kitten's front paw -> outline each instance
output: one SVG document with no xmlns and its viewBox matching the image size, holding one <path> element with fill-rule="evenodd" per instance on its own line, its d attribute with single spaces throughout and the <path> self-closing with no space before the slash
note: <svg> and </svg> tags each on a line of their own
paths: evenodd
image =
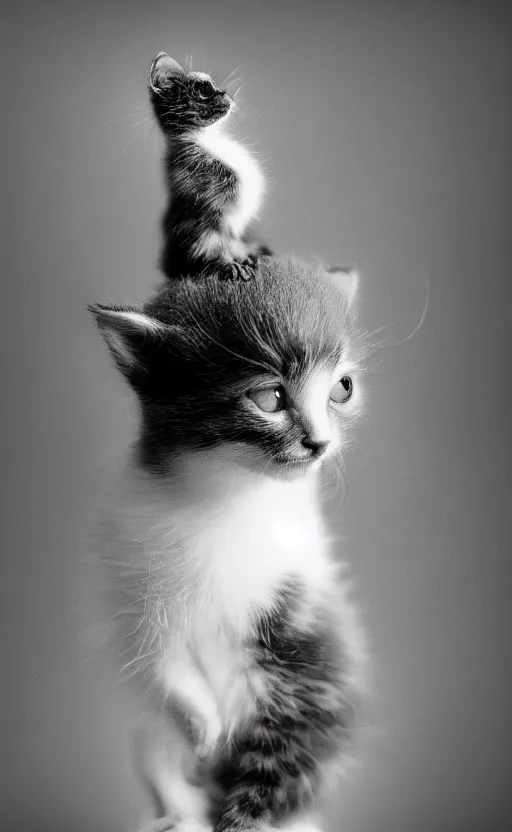
<svg viewBox="0 0 512 832">
<path fill-rule="evenodd" d="M 164 817 L 150 822 L 142 827 L 139 828 L 138 832 L 169 832 L 176 829 L 178 821 L 170 817 Z"/>
<path fill-rule="evenodd" d="M 179 820 L 169 817 L 165 817 L 153 821 L 148 825 L 140 829 L 139 832 L 212 832 L 212 827 L 193 820 Z"/>
</svg>

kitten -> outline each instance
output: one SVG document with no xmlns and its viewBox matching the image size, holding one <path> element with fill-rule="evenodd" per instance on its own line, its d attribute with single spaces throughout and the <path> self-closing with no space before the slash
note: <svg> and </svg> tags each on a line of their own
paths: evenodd
<svg viewBox="0 0 512 832">
<path fill-rule="evenodd" d="M 150 829 L 183 832 L 259 832 L 277 824 L 295 832 L 316 829 L 307 818 L 349 748 L 364 678 L 364 646 L 357 616 L 330 549 L 319 506 L 317 488 L 319 469 L 326 460 L 334 460 L 344 447 L 363 401 L 358 372 L 363 348 L 352 307 L 356 275 L 344 271 L 332 274 L 296 261 L 268 257 L 258 261 L 253 280 L 243 285 L 216 279 L 172 281 L 142 308 L 96 305 L 91 308 L 117 366 L 138 396 L 141 413 L 141 431 L 105 516 L 101 551 L 112 618 L 112 638 L 124 670 L 140 693 L 143 712 L 137 731 L 138 766 L 154 797 L 157 821 Z"/>
<path fill-rule="evenodd" d="M 170 193 L 168 206 L 163 219 L 164 243 L 160 266 L 169 278 L 185 275 L 196 275 L 208 269 L 232 278 L 250 279 L 256 258 L 264 254 L 272 254 L 268 248 L 250 240 L 246 234 L 248 226 L 258 214 L 264 192 L 264 181 L 260 168 L 247 149 L 226 134 L 224 127 L 235 103 L 228 94 L 204 73 L 187 71 L 163 51 L 155 57 L 151 68 L 149 90 L 154 113 L 167 142 L 165 171 Z"/>
</svg>

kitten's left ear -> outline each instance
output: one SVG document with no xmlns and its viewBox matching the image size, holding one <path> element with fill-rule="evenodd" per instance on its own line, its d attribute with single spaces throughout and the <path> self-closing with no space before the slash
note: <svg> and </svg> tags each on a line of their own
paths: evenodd
<svg viewBox="0 0 512 832">
<path fill-rule="evenodd" d="M 137 375 L 146 371 L 144 357 L 148 346 L 160 335 L 166 331 L 165 325 L 146 314 L 134 308 L 115 306 L 111 307 L 98 304 L 88 306 L 94 317 L 118 368 L 129 381 L 133 381 Z"/>
<path fill-rule="evenodd" d="M 159 52 L 154 59 L 151 66 L 149 82 L 152 90 L 157 93 L 162 92 L 162 89 L 168 86 L 173 77 L 180 75 L 186 74 L 185 69 L 176 61 L 165 52 Z"/>
<path fill-rule="evenodd" d="M 357 294 L 359 282 L 359 274 L 354 268 L 348 267 L 331 267 L 326 270 L 333 280 L 346 297 L 348 309 L 353 306 Z"/>
</svg>

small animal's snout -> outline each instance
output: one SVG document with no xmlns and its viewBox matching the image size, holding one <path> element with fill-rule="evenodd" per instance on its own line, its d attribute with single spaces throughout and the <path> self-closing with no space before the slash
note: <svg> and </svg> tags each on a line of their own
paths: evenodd
<svg viewBox="0 0 512 832">
<path fill-rule="evenodd" d="M 320 457 L 326 450 L 329 444 L 329 439 L 322 439 L 311 437 L 304 437 L 302 440 L 302 445 L 306 448 L 311 451 L 312 456 L 316 457 Z"/>
</svg>

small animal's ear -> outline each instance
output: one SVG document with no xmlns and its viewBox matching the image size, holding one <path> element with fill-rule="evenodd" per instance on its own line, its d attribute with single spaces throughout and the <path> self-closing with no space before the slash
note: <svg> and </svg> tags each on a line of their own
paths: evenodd
<svg viewBox="0 0 512 832">
<path fill-rule="evenodd" d="M 111 307 L 98 304 L 88 306 L 94 316 L 98 326 L 120 371 L 130 380 L 139 372 L 145 372 L 144 355 L 148 345 L 153 342 L 166 331 L 165 325 L 137 309 L 118 306 Z"/>
<path fill-rule="evenodd" d="M 165 52 L 159 52 L 154 59 L 151 66 L 149 83 L 151 88 L 154 92 L 159 93 L 171 82 L 173 77 L 186 74 L 185 69 L 176 61 Z"/>
<path fill-rule="evenodd" d="M 358 272 L 354 268 L 348 267 L 329 267 L 327 271 L 346 298 L 348 307 L 351 308 L 357 295 L 359 280 Z"/>
</svg>

